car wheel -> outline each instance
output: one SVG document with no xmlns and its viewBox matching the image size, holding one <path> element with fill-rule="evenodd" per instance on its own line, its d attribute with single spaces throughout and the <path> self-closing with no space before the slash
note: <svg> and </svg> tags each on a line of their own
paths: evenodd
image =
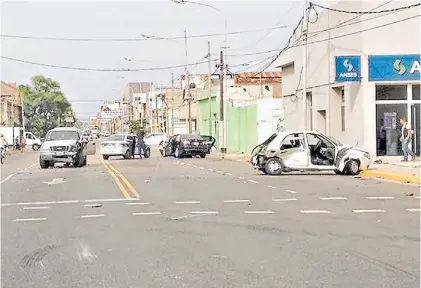
<svg viewBox="0 0 421 288">
<path fill-rule="evenodd" d="M 47 164 L 50 164 L 46 161 L 42 160 L 39 161 L 41 169 L 46 169 L 50 166 Z"/>
<path fill-rule="evenodd" d="M 356 160 L 351 160 L 347 163 L 347 167 L 346 171 L 351 175 L 357 175 L 359 174 L 360 166 L 358 161 Z"/>
<path fill-rule="evenodd" d="M 78 168 L 76 167 L 80 167 L 80 162 L 81 162 L 79 158 L 80 157 L 78 157 L 74 159 L 73 162 L 73 167 Z"/>
<path fill-rule="evenodd" d="M 201 158 L 205 158 L 206 156 L 206 154 L 201 154 L 200 156 Z"/>
<path fill-rule="evenodd" d="M 182 158 L 182 154 L 179 147 L 176 147 L 175 153 L 174 154 L 176 158 Z"/>
<path fill-rule="evenodd" d="M 33 144 L 32 147 L 32 148 L 34 151 L 38 151 L 40 147 L 41 146 L 37 144 Z"/>
<path fill-rule="evenodd" d="M 265 168 L 266 174 L 271 175 L 280 175 L 282 172 L 282 164 L 280 160 L 276 158 L 272 158 L 266 161 Z"/>
<path fill-rule="evenodd" d="M 125 158 L 123 159 L 130 159 L 131 158 L 131 154 L 129 149 L 128 149 L 123 157 Z"/>
<path fill-rule="evenodd" d="M 149 147 L 145 149 L 144 156 L 145 158 L 149 158 L 151 154 L 150 148 Z"/>
<path fill-rule="evenodd" d="M 109 156 L 107 155 L 102 155 L 102 156 L 104 160 L 108 160 L 109 158 Z"/>
</svg>

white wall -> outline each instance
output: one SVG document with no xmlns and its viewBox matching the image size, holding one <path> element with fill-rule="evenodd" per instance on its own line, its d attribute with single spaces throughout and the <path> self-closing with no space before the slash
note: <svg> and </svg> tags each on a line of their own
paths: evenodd
<svg viewBox="0 0 421 288">
<path fill-rule="evenodd" d="M 284 125 L 283 120 L 284 119 L 283 100 L 282 98 L 270 98 L 266 99 L 257 99 L 257 114 L 258 136 L 258 143 L 261 143 L 267 139 L 271 135 L 276 132 L 277 132 L 278 124 L 282 126 Z"/>
<path fill-rule="evenodd" d="M 309 24 L 307 60 L 307 92 L 311 92 L 313 96 L 312 119 L 314 130 L 322 131 L 318 110 L 326 110 L 326 132 L 346 143 L 353 143 L 358 140 L 361 146 L 365 147 L 375 154 L 376 147 L 375 118 L 375 83 L 368 81 L 368 55 L 373 54 L 381 55 L 396 54 L 420 54 L 420 17 L 376 29 L 375 27 L 402 20 L 420 13 L 420 9 L 414 8 L 398 12 L 383 14 L 362 15 L 338 28 L 331 28 L 358 15 L 325 11 L 321 13 L 319 8 L 319 17 L 316 23 Z M 292 62 L 294 63 L 282 69 L 283 76 L 282 89 L 284 97 L 285 115 L 285 125 L 287 129 L 299 129 L 301 123 L 302 79 L 299 81 L 303 60 L 303 47 L 299 46 L 291 49 L 280 57 L 278 65 L 286 65 Z M 361 83 L 335 83 L 335 69 L 334 56 L 361 55 Z M 330 7 L 343 10 L 368 11 L 389 1 L 342 1 L 335 5 Z M 330 86 L 344 86 L 345 92 L 345 123 L 346 127 L 345 131 L 341 131 L 340 98 Z M 417 3 L 416 1 L 395 1 L 382 6 L 376 10 L 390 9 Z M 313 22 L 315 18 L 313 12 L 309 18 Z M 370 31 L 360 32 L 367 29 L 374 29 Z M 297 96 L 288 96 L 292 94 Z"/>
</svg>

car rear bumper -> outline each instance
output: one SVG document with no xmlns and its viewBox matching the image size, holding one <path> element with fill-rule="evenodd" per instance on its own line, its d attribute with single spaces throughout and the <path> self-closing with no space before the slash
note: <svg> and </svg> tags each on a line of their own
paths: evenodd
<svg viewBox="0 0 421 288">
<path fill-rule="evenodd" d="M 206 147 L 184 147 L 183 149 L 183 153 L 186 154 L 206 154 L 208 152 L 208 148 Z"/>
<path fill-rule="evenodd" d="M 111 148 L 101 147 L 100 150 L 100 154 L 104 155 L 113 156 L 117 156 L 124 155 L 126 152 L 128 148 L 126 147 L 116 148 L 116 147 Z"/>
</svg>

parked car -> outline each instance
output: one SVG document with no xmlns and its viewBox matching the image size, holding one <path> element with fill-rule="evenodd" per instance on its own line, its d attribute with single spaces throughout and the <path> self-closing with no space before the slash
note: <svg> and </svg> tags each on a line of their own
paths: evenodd
<svg viewBox="0 0 421 288">
<path fill-rule="evenodd" d="M 134 136 L 126 133 L 121 133 L 119 134 L 115 134 L 110 136 L 103 141 L 100 146 L 100 153 L 102 154 L 103 158 L 107 160 L 110 156 L 120 156 L 126 159 L 131 159 L 131 144 L 130 142 L 134 140 Z"/>
<path fill-rule="evenodd" d="M 101 142 L 100 151 L 102 155 L 103 159 L 107 160 L 111 156 L 119 156 L 129 160 L 132 156 L 131 149 L 133 140 L 137 142 L 137 136 L 132 134 L 124 133 L 114 134 L 108 137 L 105 141 Z M 149 158 L 151 154 L 150 148 L 146 145 L 145 152 L 144 150 L 142 154 L 145 158 Z M 139 155 L 138 145 L 136 143 L 135 151 L 134 155 Z"/>
<path fill-rule="evenodd" d="M 53 167 L 55 163 L 60 163 L 73 164 L 74 167 L 87 166 L 87 141 L 82 138 L 83 132 L 75 127 L 58 127 L 49 131 L 46 136 L 44 142 L 40 148 L 40 156 L 39 161 L 41 169 L 45 169 L 49 167 Z"/>
<path fill-rule="evenodd" d="M 207 141 L 198 135 L 190 134 L 176 134 L 169 139 L 169 141 L 165 141 L 161 142 L 159 149 L 163 157 L 171 156 L 175 156 L 177 158 L 182 158 L 185 156 L 199 156 L 204 159 L 209 151 Z"/>
<path fill-rule="evenodd" d="M 150 133 L 152 134 L 148 134 L 144 139 L 145 144 L 149 145 L 150 146 L 157 146 L 163 141 L 167 141 L 168 139 L 167 134 L 163 133 Z"/>
<path fill-rule="evenodd" d="M 278 134 L 274 134 L 261 144 L 257 146 L 253 149 L 251 162 L 254 168 L 267 174 L 272 175 L 278 175 L 284 172 L 297 171 L 333 171 L 337 174 L 347 174 L 354 175 L 358 174 L 361 170 L 368 169 L 371 159 L 370 154 L 366 151 L 357 147 L 357 143 L 353 145 L 344 145 L 340 142 L 332 137 L 316 132 L 309 132 L 301 131 L 291 132 L 285 131 Z"/>
<path fill-rule="evenodd" d="M 25 132 L 25 146 L 29 146 L 30 147 L 35 151 L 39 150 L 40 146 L 41 148 L 42 143 L 41 139 L 35 136 L 33 133 L 29 132 Z"/>
</svg>

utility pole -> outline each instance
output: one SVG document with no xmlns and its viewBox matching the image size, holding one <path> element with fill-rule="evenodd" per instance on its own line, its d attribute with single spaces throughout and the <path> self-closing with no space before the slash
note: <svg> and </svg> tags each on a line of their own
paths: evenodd
<svg viewBox="0 0 421 288">
<path fill-rule="evenodd" d="M 210 41 L 208 41 L 208 55 L 207 53 L 208 59 L 208 85 L 209 89 L 208 96 L 209 114 L 209 135 L 212 136 L 212 100 L 212 82 L 211 78 L 212 74 L 211 67 L 211 56 Z"/>
<path fill-rule="evenodd" d="M 303 34 L 304 38 L 303 57 L 303 87 L 302 92 L 303 90 L 302 112 L 303 113 L 302 120 L 302 130 L 306 130 L 307 126 L 307 80 L 306 82 L 307 74 L 307 32 L 308 24 L 307 26 L 308 21 L 307 17 L 308 15 L 307 11 L 308 7 L 308 0 L 305 0 L 304 12 L 303 21 Z"/>
<path fill-rule="evenodd" d="M 157 130 L 154 132 L 158 132 L 159 130 L 158 131 L 159 122 L 159 118 L 158 103 L 158 94 L 155 94 L 155 102 L 156 116 L 156 120 Z"/>
<path fill-rule="evenodd" d="M 172 82 L 171 105 L 171 135 L 175 134 L 174 133 L 174 73 L 172 73 Z"/>
<path fill-rule="evenodd" d="M 192 133 L 191 112 L 191 101 L 189 77 L 188 66 L 188 57 L 187 38 L 187 34 L 186 30 L 184 30 L 185 46 L 185 51 L 186 63 L 185 67 L 186 77 L 186 85 L 185 83 L 186 95 L 188 103 L 188 133 L 190 134 Z"/>
<path fill-rule="evenodd" d="M 330 30 L 330 12 L 328 9 L 327 14 L 327 19 L 328 25 L 327 29 L 328 35 L 328 44 L 327 42 L 328 48 L 328 96 L 327 94 L 328 100 L 328 112 L 326 116 L 327 118 L 326 125 L 327 135 L 331 136 L 331 114 L 332 116 L 331 109 L 331 81 L 331 53 L 331 48 L 330 37 L 331 39 Z"/>
<path fill-rule="evenodd" d="M 23 95 L 20 95 L 21 105 L 21 113 L 22 121 L 23 137 L 27 136 L 26 135 L 25 123 L 24 112 L 24 106 Z"/>
<path fill-rule="evenodd" d="M 225 135 L 224 106 L 224 58 L 224 54 L 222 50 L 220 52 L 220 62 L 219 66 L 220 70 L 220 121 L 222 133 L 222 139 L 220 145 L 220 149 L 221 153 L 225 153 L 225 149 L 224 145 L 225 141 Z"/>
</svg>

